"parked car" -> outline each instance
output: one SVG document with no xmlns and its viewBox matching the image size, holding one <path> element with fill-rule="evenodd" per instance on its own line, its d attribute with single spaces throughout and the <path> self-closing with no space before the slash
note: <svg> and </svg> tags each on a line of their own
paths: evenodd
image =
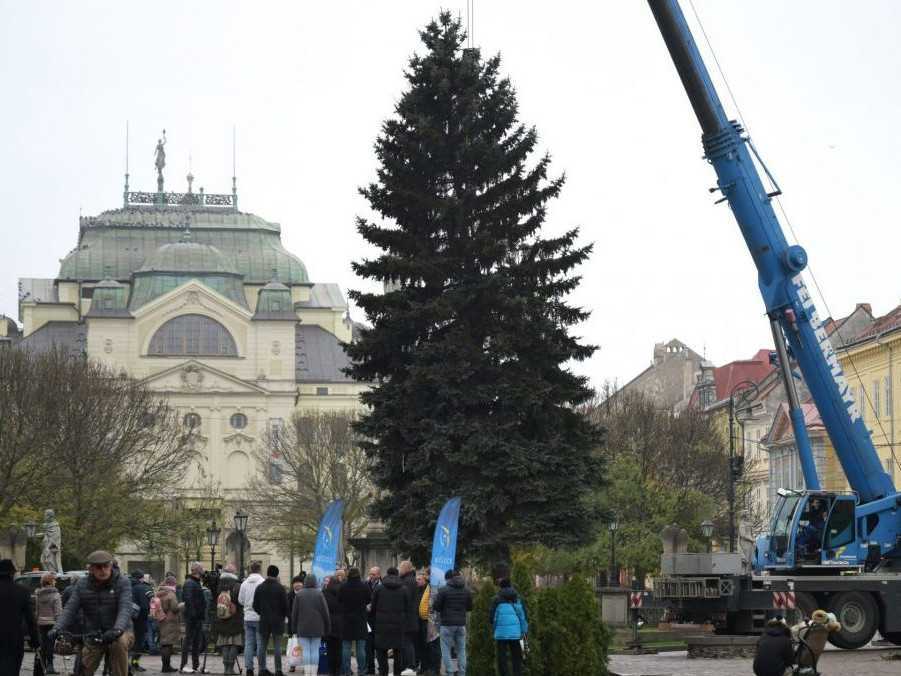
<svg viewBox="0 0 901 676">
<path fill-rule="evenodd" d="M 29 589 L 32 593 L 39 588 L 41 579 L 48 571 L 30 571 L 16 576 L 14 582 Z M 77 570 L 75 571 L 68 571 L 58 574 L 56 578 L 56 586 L 60 592 L 73 583 L 79 578 L 84 576 L 88 573 L 83 570 Z"/>
</svg>

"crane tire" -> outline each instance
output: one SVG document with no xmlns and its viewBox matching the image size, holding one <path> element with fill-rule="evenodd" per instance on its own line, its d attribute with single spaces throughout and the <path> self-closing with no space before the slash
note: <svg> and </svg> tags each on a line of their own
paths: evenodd
<svg viewBox="0 0 901 676">
<path fill-rule="evenodd" d="M 841 630 L 829 634 L 829 642 L 840 648 L 847 649 L 856 649 L 862 647 L 871 641 L 879 624 L 879 609 L 871 594 L 857 591 L 850 591 L 837 594 L 832 598 L 828 610 L 835 614 L 838 621 L 842 626 Z"/>
</svg>

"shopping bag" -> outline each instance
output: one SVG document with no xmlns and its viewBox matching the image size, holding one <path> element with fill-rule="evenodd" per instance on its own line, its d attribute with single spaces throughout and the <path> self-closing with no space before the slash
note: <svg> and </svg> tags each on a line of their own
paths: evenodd
<svg viewBox="0 0 901 676">
<path fill-rule="evenodd" d="M 286 654 L 288 666 L 293 667 L 303 666 L 303 648 L 297 636 L 290 636 L 288 640 L 287 649 L 287 654 Z"/>
</svg>

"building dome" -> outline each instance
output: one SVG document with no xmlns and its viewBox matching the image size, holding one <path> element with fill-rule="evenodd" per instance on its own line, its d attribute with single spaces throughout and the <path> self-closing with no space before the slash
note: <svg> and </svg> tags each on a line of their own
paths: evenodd
<svg viewBox="0 0 901 676">
<path fill-rule="evenodd" d="M 255 319 L 278 319 L 297 320 L 297 316 L 294 311 L 290 288 L 273 279 L 258 292 L 258 296 Z"/>
<path fill-rule="evenodd" d="M 142 266 L 137 270 L 136 274 L 153 272 L 174 273 L 189 273 L 226 274 L 239 275 L 238 270 L 232 261 L 215 246 L 196 242 L 183 238 L 182 241 L 162 245 L 146 258 Z"/>
<path fill-rule="evenodd" d="M 134 274 L 134 288 L 129 309 L 136 309 L 191 280 L 196 280 L 245 308 L 247 304 L 241 275 L 232 261 L 215 246 L 191 241 L 187 231 L 180 241 L 161 245 L 148 257 Z"/>
</svg>

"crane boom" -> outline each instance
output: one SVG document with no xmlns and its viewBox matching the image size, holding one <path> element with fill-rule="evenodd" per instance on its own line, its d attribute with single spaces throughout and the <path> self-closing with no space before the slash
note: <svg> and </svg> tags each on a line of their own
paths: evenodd
<svg viewBox="0 0 901 676">
<path fill-rule="evenodd" d="M 728 119 L 677 0 L 648 0 L 651 9 L 701 127 L 705 156 L 716 172 L 718 188 L 728 202 L 758 271 L 758 282 L 779 354 L 788 392 L 792 423 L 807 490 L 819 490 L 819 483 L 803 413 L 796 396 L 788 364 L 789 355 L 797 361 L 851 487 L 858 495 L 861 504 L 876 503 L 884 499 L 896 500 L 896 493 L 891 479 L 883 468 L 854 396 L 801 274 L 807 265 L 807 254 L 801 246 L 788 244 L 771 203 L 776 192 L 768 194 L 751 154 L 753 148 L 740 125 Z"/>
</svg>

